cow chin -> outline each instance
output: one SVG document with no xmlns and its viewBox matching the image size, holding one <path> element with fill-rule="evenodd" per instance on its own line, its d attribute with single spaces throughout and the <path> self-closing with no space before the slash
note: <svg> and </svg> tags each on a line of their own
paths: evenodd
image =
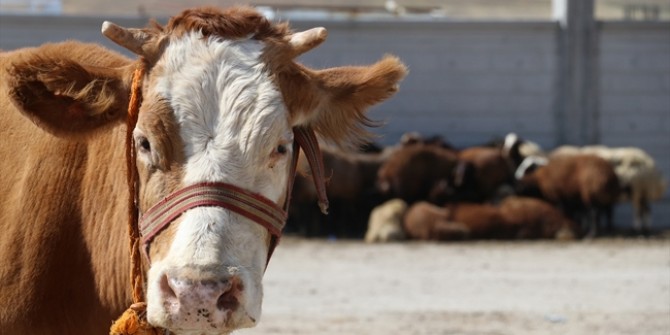
<svg viewBox="0 0 670 335">
<path fill-rule="evenodd" d="M 260 279 L 250 278 L 249 273 L 243 272 L 236 267 L 215 267 L 200 266 L 171 268 L 154 263 L 149 273 L 147 295 L 147 317 L 150 324 L 169 330 L 175 334 L 226 334 L 241 328 L 254 327 L 260 316 L 262 291 Z"/>
</svg>

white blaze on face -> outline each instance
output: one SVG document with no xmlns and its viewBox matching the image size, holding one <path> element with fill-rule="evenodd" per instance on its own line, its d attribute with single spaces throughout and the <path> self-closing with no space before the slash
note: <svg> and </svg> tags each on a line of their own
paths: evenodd
<svg viewBox="0 0 670 335">
<path fill-rule="evenodd" d="M 183 186 L 204 182 L 226 182 L 260 194 L 277 203 L 285 193 L 288 179 L 288 163 L 292 154 L 292 133 L 281 94 L 269 76 L 260 58 L 264 44 L 258 41 L 247 39 L 232 41 L 216 39 L 203 39 L 199 33 L 192 33 L 170 43 L 161 60 L 155 65 L 162 67 L 161 77 L 157 78 L 156 93 L 168 101 L 174 111 L 179 126 L 186 159 Z M 208 268 L 223 273 L 233 272 L 241 278 L 243 287 L 239 311 L 230 317 L 240 319 L 234 326 L 250 326 L 260 318 L 262 291 L 261 281 L 267 258 L 267 231 L 262 226 L 224 208 L 202 207 L 189 210 L 180 217 L 174 239 L 166 256 L 154 262 L 149 270 L 148 313 L 150 322 L 167 319 L 160 296 L 160 281 L 169 269 L 184 267 Z M 288 151 L 279 160 L 273 153 L 280 144 Z"/>
</svg>

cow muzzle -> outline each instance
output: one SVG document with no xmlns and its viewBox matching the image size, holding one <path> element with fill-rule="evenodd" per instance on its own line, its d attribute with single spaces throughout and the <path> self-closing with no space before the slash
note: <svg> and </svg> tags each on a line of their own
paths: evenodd
<svg viewBox="0 0 670 335">
<path fill-rule="evenodd" d="M 228 267 L 224 273 L 213 271 L 203 271 L 196 268 L 183 268 L 168 270 L 158 277 L 157 291 L 150 300 L 147 316 L 149 322 L 177 333 L 195 331 L 205 334 L 209 331 L 216 333 L 223 333 L 236 329 L 254 326 L 256 320 L 246 310 L 246 302 L 244 292 L 245 288 L 243 280 L 236 267 Z"/>
</svg>

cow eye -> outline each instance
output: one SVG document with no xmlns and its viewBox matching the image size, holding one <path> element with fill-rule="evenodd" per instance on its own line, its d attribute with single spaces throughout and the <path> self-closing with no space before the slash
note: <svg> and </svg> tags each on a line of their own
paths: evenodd
<svg viewBox="0 0 670 335">
<path fill-rule="evenodd" d="M 151 150 L 151 145 L 149 141 L 146 137 L 142 137 L 138 139 L 138 145 L 140 150 L 144 152 L 150 152 Z"/>
<path fill-rule="evenodd" d="M 283 145 L 281 144 L 277 146 L 276 151 L 278 154 L 282 154 L 282 155 L 287 153 L 287 150 L 286 145 Z"/>
</svg>

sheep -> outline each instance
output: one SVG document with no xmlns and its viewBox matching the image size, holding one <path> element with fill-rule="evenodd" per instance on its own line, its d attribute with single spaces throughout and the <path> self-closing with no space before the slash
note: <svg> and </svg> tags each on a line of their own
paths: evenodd
<svg viewBox="0 0 670 335">
<path fill-rule="evenodd" d="M 434 145 L 417 143 L 415 144 L 401 146 L 391 154 L 378 170 L 377 183 L 379 191 L 391 198 L 400 198 L 410 204 L 422 200 L 429 200 L 436 201 L 441 200 L 441 193 L 445 188 L 437 187 L 443 183 L 451 184 L 454 170 L 458 163 L 457 156 L 453 151 Z"/>
<path fill-rule="evenodd" d="M 547 164 L 524 176 L 517 183 L 517 194 L 543 198 L 552 203 L 561 206 L 566 214 L 580 217 L 588 222 L 589 236 L 593 236 L 597 233 L 599 217 L 605 213 L 608 228 L 612 229 L 612 213 L 613 207 L 620 193 L 619 181 L 611 165 L 603 159 L 594 155 L 579 154 L 579 155 L 560 156 L 549 159 Z"/>
<path fill-rule="evenodd" d="M 502 223 L 502 218 L 496 208 L 491 205 L 464 203 L 445 208 L 425 201 L 418 201 L 408 209 L 403 222 L 403 228 L 409 238 L 417 240 L 424 240 L 443 241 L 488 238 L 492 236 L 492 231 L 497 229 Z"/>
<path fill-rule="evenodd" d="M 407 239 L 402 227 L 402 220 L 408 206 L 406 202 L 400 199 L 392 199 L 374 208 L 370 214 L 368 222 L 368 226 L 364 240 L 368 243 L 382 242 L 399 241 Z"/>
<path fill-rule="evenodd" d="M 556 239 L 567 240 L 576 238 L 576 224 L 553 206 L 541 200 L 523 197 L 511 196 L 506 198 L 497 206 L 489 204 L 461 203 L 448 204 L 442 207 L 426 202 L 417 202 L 408 209 L 404 221 L 403 226 L 408 237 L 420 240 L 452 240 L 475 239 Z"/>
<path fill-rule="evenodd" d="M 409 145 L 418 144 L 434 145 L 446 149 L 455 151 L 455 148 L 445 139 L 439 135 L 435 135 L 428 137 L 423 137 L 420 133 L 416 132 L 407 132 L 402 135 L 399 142 L 399 146 L 405 146 Z"/>
<path fill-rule="evenodd" d="M 514 167 L 512 162 L 506 158 L 500 148 L 480 147 L 472 147 L 461 150 L 458 154 L 458 159 L 463 163 L 457 171 L 454 183 L 457 196 L 450 199 L 452 201 L 462 201 L 477 202 L 494 201 L 505 196 L 512 192 L 511 187 L 514 181 Z"/>
<path fill-rule="evenodd" d="M 604 146 L 588 146 L 580 148 L 571 146 L 562 146 L 551 152 L 550 157 L 554 157 L 587 153 L 596 155 L 608 161 L 614 168 L 623 190 L 620 201 L 630 201 L 634 209 L 633 216 L 633 226 L 636 231 L 648 234 L 651 226 L 650 213 L 650 202 L 661 199 L 664 195 L 667 184 L 660 172 L 656 167 L 653 158 L 641 149 L 633 147 L 625 147 L 611 148 Z"/>
<path fill-rule="evenodd" d="M 404 135 L 398 150 L 394 153 L 380 169 L 378 176 L 380 190 L 392 196 L 401 198 L 409 203 L 421 200 L 427 200 L 434 203 L 441 203 L 445 201 L 459 201 L 482 202 L 496 198 L 502 185 L 511 185 L 513 181 L 513 166 L 503 155 L 500 148 L 480 147 L 472 147 L 457 151 L 443 141 L 432 139 L 427 140 L 415 133 L 409 133 Z"/>
<path fill-rule="evenodd" d="M 536 143 L 520 137 L 515 133 L 510 133 L 505 136 L 502 146 L 502 151 L 505 157 L 512 161 L 515 168 L 519 166 L 524 159 L 531 156 L 538 157 L 544 157 L 546 155 L 540 146 Z"/>
<path fill-rule="evenodd" d="M 506 198 L 500 203 L 498 207 L 507 224 L 510 226 L 507 230 L 512 232 L 514 238 L 521 239 L 547 239 L 572 240 L 577 237 L 578 230 L 575 222 L 563 214 L 560 210 L 543 200 L 527 197 L 511 196 Z"/>
<path fill-rule="evenodd" d="M 330 204 L 329 213 L 326 217 L 320 213 L 317 205 L 317 194 L 310 176 L 299 174 L 295 178 L 287 226 L 288 231 L 293 231 L 308 236 L 334 236 L 339 237 L 362 238 L 365 233 L 369 214 L 372 209 L 387 199 L 377 191 L 376 184 L 377 172 L 379 168 L 393 150 L 383 150 L 379 153 L 364 153 L 344 150 L 326 145 L 322 145 L 321 149 L 323 157 L 324 169 L 327 179 L 326 192 Z M 308 163 L 301 153 L 298 165 L 299 171 L 309 171 Z"/>
</svg>

